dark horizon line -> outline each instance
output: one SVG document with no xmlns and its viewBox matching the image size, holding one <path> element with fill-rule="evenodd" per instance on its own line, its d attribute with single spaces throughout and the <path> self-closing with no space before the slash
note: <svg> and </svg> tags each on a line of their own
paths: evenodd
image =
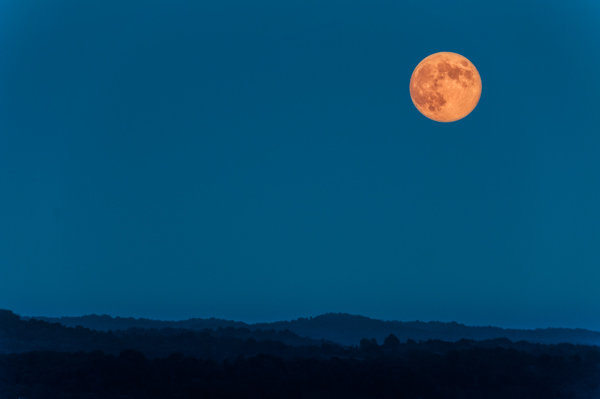
<svg viewBox="0 0 600 399">
<path fill-rule="evenodd" d="M 419 320 L 408 321 L 396 320 L 387 320 L 374 318 L 358 314 L 352 314 L 344 312 L 327 312 L 316 316 L 302 317 L 266 322 L 254 322 L 252 323 L 230 319 L 211 317 L 201 318 L 203 317 L 197 317 L 182 319 L 156 319 L 144 317 L 132 317 L 114 316 L 107 314 L 97 314 L 95 313 L 78 316 L 26 316 L 13 312 L 20 317 L 24 319 L 44 319 L 79 318 L 95 316 L 100 317 L 108 316 L 113 319 L 122 319 L 145 320 L 160 322 L 183 322 L 193 320 L 214 320 L 244 324 L 248 326 L 265 325 L 287 322 L 291 322 L 303 320 L 310 320 L 325 316 L 334 315 L 361 318 L 388 323 L 402 323 L 406 324 L 413 323 L 418 323 L 427 324 L 431 323 L 452 324 L 472 328 L 490 328 L 499 329 L 507 331 L 525 331 L 548 330 L 566 330 L 581 331 L 600 332 L 600 330 L 595 330 L 577 327 L 547 327 L 525 328 L 503 327 L 492 325 L 469 325 L 453 321 L 448 322 L 436 320 L 425 321 Z"/>
</svg>

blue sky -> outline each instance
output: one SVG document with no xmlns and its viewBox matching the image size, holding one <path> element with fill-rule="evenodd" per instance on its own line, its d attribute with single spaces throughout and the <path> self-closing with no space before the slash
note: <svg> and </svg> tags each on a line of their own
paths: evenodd
<svg viewBox="0 0 600 399">
<path fill-rule="evenodd" d="M 214 317 L 254 322 L 308 317 L 327 312 L 345 312 L 383 319 L 456 321 L 464 324 L 509 327 L 579 327 L 600 330 L 600 136 L 600 73 L 600 9 L 594 1 L 288 1 L 192 1 L 99 2 L 7 0 L 0 8 L 0 306 L 24 315 L 79 315 L 92 313 L 167 319 Z M 412 104 L 407 87 L 412 71 L 424 57 L 439 51 L 459 52 L 473 62 L 483 78 L 482 98 L 473 113 L 456 123 L 438 123 L 423 117 Z"/>
</svg>

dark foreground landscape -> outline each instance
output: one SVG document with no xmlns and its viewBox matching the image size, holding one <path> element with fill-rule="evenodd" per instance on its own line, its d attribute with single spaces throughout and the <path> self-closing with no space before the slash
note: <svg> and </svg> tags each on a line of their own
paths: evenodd
<svg viewBox="0 0 600 399">
<path fill-rule="evenodd" d="M 91 316 L 61 320 L 63 324 L 32 318 L 22 318 L 8 310 L 0 310 L 0 398 L 255 398 L 583 398 L 600 398 L 600 347 L 577 342 L 594 342 L 598 333 L 581 330 L 509 330 L 467 327 L 456 323 L 412 323 L 387 322 L 349 315 L 327 315 L 291 322 L 251 325 L 214 319 L 171 322 Z M 528 336 L 531 342 L 498 337 L 486 338 L 485 333 L 494 334 L 503 331 L 510 337 L 519 334 Z M 344 341 L 361 332 L 372 331 L 354 343 Z M 434 337 L 440 334 L 455 334 L 445 341 Z M 459 333 L 476 339 L 456 339 Z M 309 333 L 302 336 L 296 332 L 300 327 Z M 65 326 L 70 322 L 79 322 L 73 327 Z M 381 338 L 386 327 L 390 333 Z"/>
</svg>

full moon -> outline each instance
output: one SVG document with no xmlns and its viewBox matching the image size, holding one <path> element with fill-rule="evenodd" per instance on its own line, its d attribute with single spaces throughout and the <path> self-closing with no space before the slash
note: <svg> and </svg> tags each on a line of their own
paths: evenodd
<svg viewBox="0 0 600 399">
<path fill-rule="evenodd" d="M 428 56 L 419 63 L 413 72 L 410 82 L 410 95 L 415 106 L 423 115 L 435 121 L 442 122 L 452 122 L 463 118 L 472 112 L 478 103 L 481 95 L 482 87 L 481 77 L 473 64 L 466 58 L 459 54 L 450 52 L 440 52 Z"/>
</svg>

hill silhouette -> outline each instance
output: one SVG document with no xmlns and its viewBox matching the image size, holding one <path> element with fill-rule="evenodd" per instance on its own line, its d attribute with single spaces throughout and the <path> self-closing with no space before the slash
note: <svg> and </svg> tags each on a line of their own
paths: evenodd
<svg viewBox="0 0 600 399">
<path fill-rule="evenodd" d="M 100 350 L 112 354 L 118 354 L 123 350 L 137 350 L 152 358 L 167 356 L 174 352 L 180 352 L 186 355 L 218 360 L 261 353 L 285 356 L 316 355 L 322 344 L 327 344 L 334 348 L 335 343 L 298 336 L 290 331 L 280 331 L 229 327 L 223 328 L 196 330 L 169 327 L 160 329 L 132 327 L 125 330 L 98 331 L 81 326 L 67 327 L 61 324 L 34 319 L 24 320 L 9 310 L 0 310 L 0 353 L 19 353 L 31 351 L 60 351 L 68 352 Z"/>
<path fill-rule="evenodd" d="M 496 327 L 468 326 L 454 322 L 421 322 L 383 321 L 362 316 L 343 313 L 328 313 L 315 317 L 269 323 L 257 323 L 253 324 L 212 318 L 208 319 L 195 318 L 181 321 L 163 321 L 157 320 L 113 317 L 106 315 L 90 315 L 78 317 L 62 317 L 58 318 L 38 317 L 24 317 L 23 319 L 34 319 L 57 323 L 70 327 L 81 326 L 100 331 L 114 330 L 132 328 L 181 328 L 197 330 L 233 327 L 254 330 L 271 330 L 282 331 L 287 330 L 299 336 L 320 340 L 328 340 L 343 345 L 358 345 L 362 338 L 373 338 L 381 344 L 388 335 L 393 334 L 401 341 L 411 340 L 420 341 L 435 339 L 447 341 L 457 341 L 461 339 L 484 340 L 507 338 L 514 342 L 519 341 L 546 344 L 568 343 L 590 345 L 600 345 L 600 332 L 582 329 L 548 328 L 531 330 L 523 329 L 507 329 Z"/>
<path fill-rule="evenodd" d="M 25 319 L 8 310 L 0 310 L 0 398 L 12 399 L 149 398 L 297 398 L 386 398 L 435 399 L 494 398 L 498 399 L 539 398 L 581 399 L 598 397 L 600 381 L 600 347 L 568 344 L 548 345 L 523 341 L 513 342 L 506 338 L 479 341 L 464 339 L 452 342 L 435 339 L 418 342 L 412 339 L 403 342 L 393 334 L 386 336 L 381 345 L 373 338 L 361 338 L 358 345 L 347 346 L 300 336 L 289 330 L 261 329 L 261 324 L 251 325 L 255 329 L 231 326 L 200 330 L 168 327 L 159 329 L 134 327 L 103 331 L 78 326 L 72 327 L 33 318 Z M 375 334 L 390 323 L 347 315 L 324 315 L 319 317 L 265 325 L 302 328 L 318 326 L 327 332 L 337 328 L 361 328 L 372 327 Z M 105 323 L 163 323 L 132 319 L 114 319 L 109 316 L 88 316 L 89 320 L 101 320 Z M 423 323 L 436 332 L 436 323 Z M 208 322 L 218 325 L 219 321 L 213 319 Z"/>
</svg>

